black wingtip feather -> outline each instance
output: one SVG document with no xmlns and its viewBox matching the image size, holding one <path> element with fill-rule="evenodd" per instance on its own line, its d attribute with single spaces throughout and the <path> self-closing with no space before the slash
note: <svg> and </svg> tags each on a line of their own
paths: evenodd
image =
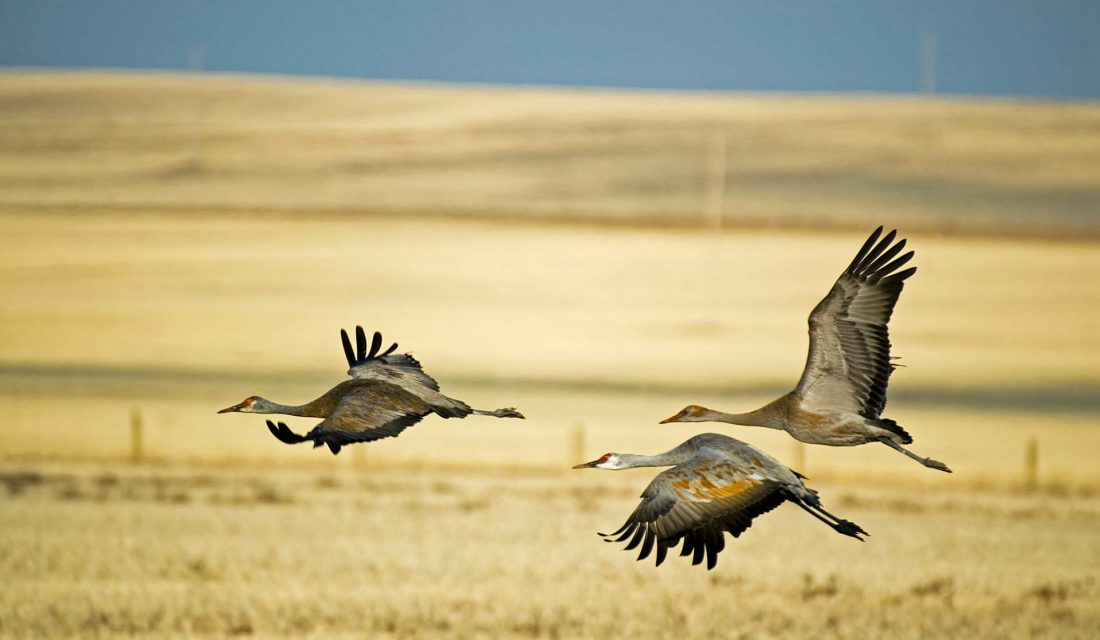
<svg viewBox="0 0 1100 640">
<path fill-rule="evenodd" d="M 887 284 L 887 285 L 899 282 L 902 282 L 912 276 L 917 271 L 917 267 L 911 267 L 891 275 L 883 279 L 879 284 Z"/>
<path fill-rule="evenodd" d="M 876 276 L 882 280 L 887 280 L 889 276 L 898 269 L 906 264 L 913 258 L 915 254 L 912 250 L 892 262 L 876 270 Z"/>
<path fill-rule="evenodd" d="M 348 333 L 343 329 L 340 330 L 342 344 L 349 367 L 353 367 L 355 365 L 356 359 Z"/>
<path fill-rule="evenodd" d="M 631 526 L 624 530 L 624 532 L 613 541 L 615 542 L 622 542 L 634 534 L 635 530 L 637 529 L 638 523 L 634 522 L 629 523 Z"/>
<path fill-rule="evenodd" d="M 857 266 L 861 263 L 871 247 L 879 237 L 883 230 L 883 226 L 879 225 L 875 230 L 868 238 L 862 246 L 844 273 L 853 273 Z"/>
<path fill-rule="evenodd" d="M 694 566 L 702 563 L 706 549 L 705 542 L 699 534 L 695 533 L 694 537 L 696 538 L 694 548 L 694 552 L 692 560 L 692 565 Z"/>
<path fill-rule="evenodd" d="M 356 326 L 356 334 L 357 360 L 362 361 L 366 356 L 366 337 L 365 332 L 361 326 Z"/>
<path fill-rule="evenodd" d="M 287 444 L 297 444 L 308 440 L 309 438 L 297 434 L 290 430 L 285 423 L 280 422 L 277 425 L 269 420 L 266 423 L 269 430 L 278 440 Z"/>
<path fill-rule="evenodd" d="M 631 522 L 628 520 L 627 522 L 614 532 L 608 533 L 597 533 L 602 537 L 608 538 L 612 538 L 620 534 L 630 526 Z"/>
<path fill-rule="evenodd" d="M 889 248 L 879 256 L 862 271 L 870 277 L 881 277 L 880 273 L 885 274 L 890 272 L 881 267 L 897 255 L 905 247 L 906 239 L 901 239 L 900 241 Z"/>
<path fill-rule="evenodd" d="M 874 263 L 893 241 L 897 234 L 896 230 L 891 230 L 871 249 L 861 263 L 857 268 L 857 272 L 866 272 L 869 265 Z"/>
<path fill-rule="evenodd" d="M 369 350 L 368 347 L 366 333 L 362 326 L 356 326 L 356 350 L 352 351 L 351 344 L 346 331 L 341 330 L 342 342 L 351 367 L 355 367 L 363 364 L 372 359 L 381 359 L 395 352 L 398 348 L 398 343 L 394 342 L 383 352 L 379 352 L 383 338 L 380 332 L 374 331 Z M 415 359 L 406 354 L 409 361 L 412 365 L 419 366 Z"/>
<path fill-rule="evenodd" d="M 367 356 L 367 360 L 368 359 L 374 358 L 378 352 L 379 348 L 381 347 L 382 339 L 381 332 L 375 331 L 373 335 L 372 340 L 370 351 Z"/>
<path fill-rule="evenodd" d="M 706 536 L 705 545 L 707 561 L 707 569 L 711 570 L 717 565 L 717 556 L 721 549 L 722 545 L 722 537 L 725 533 L 721 530 L 708 529 L 703 535 Z"/>
<path fill-rule="evenodd" d="M 639 561 L 643 560 L 649 556 L 653 549 L 656 537 L 655 533 L 652 528 L 646 526 L 646 531 L 642 546 L 637 559 Z"/>
<path fill-rule="evenodd" d="M 636 528 L 635 532 L 629 543 L 624 549 L 628 551 L 637 547 L 642 541 L 645 536 L 647 528 L 644 525 Z"/>
</svg>

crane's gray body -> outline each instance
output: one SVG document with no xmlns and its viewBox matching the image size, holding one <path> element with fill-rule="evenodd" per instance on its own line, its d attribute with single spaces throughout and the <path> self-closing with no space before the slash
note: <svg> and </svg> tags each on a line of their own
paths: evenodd
<svg viewBox="0 0 1100 640">
<path fill-rule="evenodd" d="M 906 243 L 904 238 L 895 243 L 896 231 L 891 231 L 879 240 L 883 230 L 880 226 L 870 236 L 827 294 L 809 315 L 809 349 L 803 373 L 793 391 L 756 410 L 745 413 L 726 413 L 691 404 L 664 422 L 697 422 L 712 421 L 785 430 L 794 438 L 807 443 L 834 446 L 852 446 L 875 442 L 883 443 L 928 467 L 951 472 L 942 462 L 918 456 L 901 446 L 912 443 L 912 437 L 892 419 L 882 418 L 890 376 L 897 366 L 891 356 L 888 324 L 906 280 L 916 272 L 916 267 L 902 268 L 914 257 L 912 250 L 899 256 Z"/>
<path fill-rule="evenodd" d="M 267 422 L 268 428 L 280 441 L 289 444 L 311 441 L 317 446 L 327 445 L 334 455 L 345 445 L 396 436 L 429 414 L 434 413 L 444 418 L 464 418 L 471 414 L 513 418 L 524 418 L 514 407 L 489 411 L 473 409 L 468 404 L 442 394 L 436 381 L 423 370 L 419 362 L 409 354 L 391 354 L 397 347 L 396 342 L 384 353 L 378 354 L 382 336 L 376 331 L 371 349 L 367 352 L 365 331 L 360 327 L 356 327 L 357 349 L 353 350 L 347 333 L 342 330 L 341 335 L 352 378 L 338 384 L 323 395 L 305 405 L 281 405 L 255 395 L 218 413 L 233 411 L 324 418 L 305 435 L 297 435 L 283 423 Z"/>
<path fill-rule="evenodd" d="M 622 527 L 604 538 L 629 542 L 626 550 L 642 545 L 638 560 L 644 559 L 656 548 L 657 565 L 664 561 L 668 549 L 682 543 L 681 555 L 693 555 L 693 564 L 699 564 L 706 557 L 709 570 L 717 564 L 717 555 L 725 548 L 724 533 L 738 537 L 750 526 L 753 519 L 789 500 L 824 522 L 838 532 L 859 539 L 859 534 L 867 534 L 858 525 L 831 515 L 823 509 L 815 491 L 805 486 L 800 475 L 752 445 L 721 434 L 705 433 L 694 436 L 675 448 L 657 455 L 608 453 L 596 461 L 577 466 L 605 469 L 671 466 L 653 479 L 641 495 L 641 502 Z"/>
</svg>

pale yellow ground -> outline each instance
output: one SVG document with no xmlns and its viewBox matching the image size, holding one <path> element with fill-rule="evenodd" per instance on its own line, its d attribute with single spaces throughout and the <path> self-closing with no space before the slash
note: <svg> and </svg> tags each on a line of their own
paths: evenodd
<svg viewBox="0 0 1100 640">
<path fill-rule="evenodd" d="M 829 507 L 872 532 L 865 543 L 838 536 L 790 504 L 760 518 L 738 541 L 731 540 L 712 573 L 674 556 L 657 569 L 595 536 L 624 521 L 650 472 L 467 473 L 376 469 L 247 471 L 150 467 L 130 469 L 46 465 L 30 473 L 2 465 L 0 515 L 0 633 L 13 638 L 155 637 L 472 638 L 1095 638 L 1100 628 L 1100 563 L 1095 542 L 1100 531 L 1100 505 L 1095 498 L 1007 496 L 953 491 L 895 493 L 847 484 L 816 483 Z"/>
</svg>

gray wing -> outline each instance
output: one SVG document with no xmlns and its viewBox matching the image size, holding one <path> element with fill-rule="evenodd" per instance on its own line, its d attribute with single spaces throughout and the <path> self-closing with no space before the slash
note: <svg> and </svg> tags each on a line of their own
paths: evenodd
<svg viewBox="0 0 1100 640">
<path fill-rule="evenodd" d="M 429 404 L 443 417 L 463 417 L 471 413 L 471 408 L 463 402 L 446 396 L 440 392 L 438 382 L 423 371 L 420 363 L 411 354 L 392 354 L 398 345 L 394 342 L 384 353 L 378 354 L 383 339 L 379 332 L 374 333 L 371 345 L 368 352 L 365 332 L 361 326 L 356 326 L 356 347 L 354 352 L 347 331 L 341 330 L 341 337 L 345 355 L 349 364 L 348 374 L 355 379 L 379 381 L 398 386 Z"/>
<path fill-rule="evenodd" d="M 342 445 L 358 442 L 368 442 L 398 435 L 404 430 L 420 421 L 423 417 L 433 411 L 432 407 L 400 388 L 380 383 L 356 386 L 344 394 L 328 417 L 311 430 L 305 437 L 319 444 L 326 444 L 336 453 Z"/>
<path fill-rule="evenodd" d="M 897 231 L 891 231 L 879 241 L 882 230 L 881 225 L 871 235 L 827 295 L 809 315 L 810 346 L 806 366 L 795 392 L 807 407 L 855 412 L 871 419 L 878 418 L 885 406 L 888 381 L 893 369 L 887 325 L 906 279 L 916 272 L 915 266 L 898 272 L 914 255 L 912 250 L 895 259 L 907 242 L 903 239 L 892 245 Z"/>
<path fill-rule="evenodd" d="M 726 455 L 703 453 L 688 461 L 658 474 L 641 495 L 642 501 L 620 529 L 610 534 L 602 534 L 606 540 L 620 542 L 630 540 L 624 550 L 630 550 L 641 544 L 638 560 L 646 559 L 655 548 L 657 566 L 663 562 L 669 549 L 682 542 L 681 556 L 693 555 L 692 565 L 701 564 L 705 553 L 708 571 L 717 564 L 717 556 L 724 548 L 726 531 L 736 538 L 749 527 L 754 518 L 775 508 L 787 500 L 783 483 L 767 478 L 764 474 L 742 468 Z"/>
<path fill-rule="evenodd" d="M 439 391 L 439 383 L 424 372 L 419 362 L 409 354 L 393 354 L 398 345 L 394 342 L 384 353 L 378 353 L 382 343 L 382 337 L 379 331 L 374 333 L 370 349 L 368 352 L 365 332 L 361 326 L 356 326 L 356 347 L 354 352 L 347 331 L 341 330 L 342 345 L 350 368 L 348 372 L 352 378 L 382 380 L 404 387 L 421 386 L 434 391 Z"/>
</svg>

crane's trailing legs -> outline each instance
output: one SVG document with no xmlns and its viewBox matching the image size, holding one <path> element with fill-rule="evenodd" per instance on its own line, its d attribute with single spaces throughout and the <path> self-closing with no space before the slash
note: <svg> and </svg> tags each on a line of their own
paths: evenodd
<svg viewBox="0 0 1100 640">
<path fill-rule="evenodd" d="M 889 438 L 883 436 L 880 441 L 903 454 L 919 462 L 924 466 L 949 473 L 953 472 L 942 462 L 929 458 L 921 457 L 906 449 Z"/>
<path fill-rule="evenodd" d="M 826 511 L 815 498 L 812 501 L 800 499 L 792 496 L 787 498 L 812 515 L 832 528 L 839 533 L 849 536 L 861 541 L 864 539 L 860 535 L 870 535 L 857 524 L 847 520 L 839 518 Z"/>
<path fill-rule="evenodd" d="M 526 417 L 513 407 L 507 407 L 490 411 L 484 410 L 472 409 L 472 414 L 476 415 L 491 416 L 501 418 L 516 418 L 523 419 Z"/>
</svg>

